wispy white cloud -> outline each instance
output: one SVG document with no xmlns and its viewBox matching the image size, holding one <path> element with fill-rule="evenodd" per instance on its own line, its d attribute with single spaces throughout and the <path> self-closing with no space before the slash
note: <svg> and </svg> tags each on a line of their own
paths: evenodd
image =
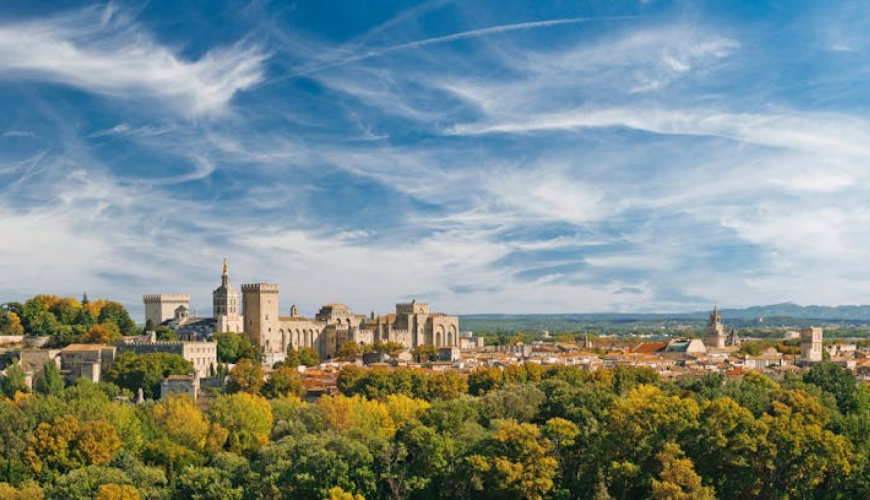
<svg viewBox="0 0 870 500">
<path fill-rule="evenodd" d="M 263 63 L 268 57 L 259 47 L 243 42 L 211 50 L 196 61 L 185 60 L 154 40 L 149 33 L 123 14 L 112 10 L 111 5 L 104 9 L 90 8 L 39 20 L 0 24 L 0 78 L 42 80 L 67 84 L 93 92 L 128 98 L 143 95 L 162 101 L 192 117 L 224 112 L 234 94 L 259 82 L 263 77 Z"/>
<path fill-rule="evenodd" d="M 368 59 L 406 50 L 447 43 L 460 40 L 477 38 L 516 31 L 592 22 L 622 21 L 632 19 L 632 16 L 613 16 L 596 18 L 584 17 L 579 17 L 507 24 L 449 34 L 442 36 L 434 37 L 383 47 L 366 50 L 359 53 L 284 76 L 286 78 L 294 78 L 300 76 L 304 76 Z"/>
<path fill-rule="evenodd" d="M 7 138 L 25 138 L 29 137 L 32 138 L 37 136 L 34 132 L 27 130 L 8 130 L 3 132 L 2 137 Z"/>
</svg>

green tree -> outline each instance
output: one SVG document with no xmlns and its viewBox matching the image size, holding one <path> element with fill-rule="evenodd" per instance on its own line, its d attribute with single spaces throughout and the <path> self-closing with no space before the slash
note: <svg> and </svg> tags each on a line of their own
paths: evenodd
<svg viewBox="0 0 870 500">
<path fill-rule="evenodd" d="M 698 427 L 686 448 L 694 459 L 695 468 L 701 476 L 710 480 L 718 493 L 724 498 L 754 498 L 762 491 L 765 462 L 758 457 L 765 446 L 768 429 L 764 423 L 756 419 L 748 409 L 744 408 L 728 397 L 720 397 L 702 402 L 700 418 Z"/>
<path fill-rule="evenodd" d="M 468 377 L 468 382 L 469 392 L 474 395 L 481 395 L 499 388 L 503 385 L 503 376 L 500 369 L 493 367 L 480 368 L 470 373 Z"/>
<path fill-rule="evenodd" d="M 5 375 L 0 376 L 0 389 L 4 395 L 10 398 L 14 397 L 17 392 L 28 393 L 29 389 L 26 382 L 26 375 L 17 362 L 15 362 L 7 367 Z"/>
<path fill-rule="evenodd" d="M 277 398 L 281 396 L 289 394 L 297 396 L 301 396 L 306 392 L 300 376 L 296 369 L 288 367 L 281 367 L 270 374 L 268 380 L 263 388 L 263 395 L 268 398 Z"/>
<path fill-rule="evenodd" d="M 234 453 L 251 454 L 267 443 L 273 420 L 271 407 L 266 399 L 252 394 L 242 392 L 216 398 L 210 409 L 210 413 L 214 422 L 218 424 L 229 432 L 226 449 Z"/>
<path fill-rule="evenodd" d="M 70 500 L 92 500 L 97 498 L 100 488 L 106 485 L 129 485 L 131 480 L 122 470 L 100 466 L 88 466 L 73 470 L 57 478 L 47 493 L 46 498 Z"/>
<path fill-rule="evenodd" d="M 241 500 L 244 494 L 243 487 L 234 487 L 230 477 L 225 471 L 211 467 L 195 467 L 191 466 L 184 469 L 179 475 L 177 479 L 174 498 L 186 500 Z"/>
<path fill-rule="evenodd" d="M 281 364 L 283 366 L 294 368 L 301 365 L 308 366 L 317 366 L 320 362 L 319 355 L 316 350 L 308 347 L 304 347 L 297 351 L 296 349 L 288 345 L 287 355 L 285 359 Z"/>
<path fill-rule="evenodd" d="M 5 482 L 13 482 L 13 465 L 21 462 L 21 455 L 25 448 L 25 444 L 24 436 L 27 429 L 27 415 L 15 405 L 8 401 L 0 400 L 0 439 L 0 451 L 2 451 L 4 475 Z"/>
<path fill-rule="evenodd" d="M 141 387 L 146 398 L 154 399 L 160 395 L 160 382 L 169 375 L 186 375 L 194 372 L 192 364 L 179 355 L 163 353 L 149 353 L 140 355 L 127 351 L 120 354 L 112 365 L 107 368 L 104 374 L 106 380 L 136 394 Z"/>
<path fill-rule="evenodd" d="M 397 342 L 387 341 L 389 342 L 376 342 L 373 346 L 373 350 L 376 352 L 380 352 L 389 354 L 394 352 L 404 350 L 404 345 Z"/>
<path fill-rule="evenodd" d="M 833 395 L 836 400 L 839 411 L 844 414 L 849 414 L 857 412 L 867 413 L 870 409 L 870 399 L 866 384 L 859 384 L 854 375 L 848 370 L 834 363 L 816 363 L 805 373 L 803 378 L 806 383 L 812 384 Z"/>
<path fill-rule="evenodd" d="M 35 387 L 37 392 L 44 395 L 49 395 L 58 396 L 63 392 L 64 386 L 64 380 L 55 362 L 51 361 L 46 364 L 41 375 L 36 380 Z"/>
<path fill-rule="evenodd" d="M 431 361 L 437 357 L 437 351 L 433 345 L 429 344 L 424 344 L 419 346 L 411 351 L 417 362 L 421 363 Z"/>
<path fill-rule="evenodd" d="M 226 363 L 235 363 L 242 359 L 259 360 L 259 351 L 246 335 L 229 332 L 223 332 L 221 333 L 215 333 L 211 338 L 217 342 L 217 356 L 219 362 Z"/>
<path fill-rule="evenodd" d="M 128 312 L 124 306 L 118 302 L 108 301 L 101 308 L 97 321 L 100 323 L 110 323 L 116 325 L 122 335 L 127 336 L 134 335 L 138 332 L 135 323 L 130 317 Z"/>
</svg>

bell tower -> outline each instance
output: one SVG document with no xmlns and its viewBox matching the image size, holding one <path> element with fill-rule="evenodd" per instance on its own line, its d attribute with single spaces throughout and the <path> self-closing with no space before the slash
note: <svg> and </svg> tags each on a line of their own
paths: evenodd
<svg viewBox="0 0 870 500">
<path fill-rule="evenodd" d="M 241 306 L 239 292 L 231 286 L 228 270 L 228 261 L 224 258 L 221 286 L 213 291 L 213 316 L 216 321 L 216 331 L 221 332 L 230 332 L 241 333 L 243 326 L 243 320 L 239 312 Z"/>
</svg>

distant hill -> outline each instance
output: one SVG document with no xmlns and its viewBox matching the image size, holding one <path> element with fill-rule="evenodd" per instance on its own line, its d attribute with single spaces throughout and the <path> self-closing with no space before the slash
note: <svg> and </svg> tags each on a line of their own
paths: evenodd
<svg viewBox="0 0 870 500">
<path fill-rule="evenodd" d="M 803 306 L 790 302 L 764 306 L 755 306 L 743 309 L 721 309 L 723 319 L 729 317 L 737 319 L 779 318 L 812 319 L 834 321 L 870 321 L 870 305 L 816 306 L 818 305 Z M 710 312 L 697 312 L 687 316 L 705 318 Z"/>
<path fill-rule="evenodd" d="M 496 314 L 462 315 L 460 319 L 463 330 L 502 331 L 509 332 L 543 330 L 558 331 L 578 331 L 588 328 L 607 330 L 644 329 L 667 329 L 671 326 L 679 324 L 695 327 L 703 326 L 710 312 L 710 310 L 683 313 L 659 314 L 590 313 L 582 314 Z M 870 305 L 819 306 L 815 305 L 804 306 L 789 302 L 778 304 L 737 309 L 720 309 L 724 323 L 744 327 L 755 324 L 808 326 L 816 322 L 847 323 L 870 323 Z"/>
</svg>

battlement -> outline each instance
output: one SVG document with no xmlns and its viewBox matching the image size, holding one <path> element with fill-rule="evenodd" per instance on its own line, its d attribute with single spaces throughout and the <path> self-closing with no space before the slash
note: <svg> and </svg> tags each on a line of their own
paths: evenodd
<svg viewBox="0 0 870 500">
<path fill-rule="evenodd" d="M 420 303 L 413 301 L 409 303 L 402 303 L 396 304 L 396 314 L 430 314 L 429 303 Z"/>
<path fill-rule="evenodd" d="M 196 341 L 159 341 L 137 340 L 121 340 L 114 343 L 117 346 L 189 346 L 193 347 L 198 346 L 217 346 L 216 342 Z"/>
<path fill-rule="evenodd" d="M 267 293 L 272 293 L 276 294 L 279 293 L 279 285 L 275 284 L 261 283 L 256 283 L 254 284 L 243 284 L 241 287 L 242 292 Z"/>
<path fill-rule="evenodd" d="M 147 294 L 142 296 L 145 303 L 157 303 L 162 302 L 166 303 L 173 302 L 181 303 L 190 301 L 190 294 Z"/>
</svg>

